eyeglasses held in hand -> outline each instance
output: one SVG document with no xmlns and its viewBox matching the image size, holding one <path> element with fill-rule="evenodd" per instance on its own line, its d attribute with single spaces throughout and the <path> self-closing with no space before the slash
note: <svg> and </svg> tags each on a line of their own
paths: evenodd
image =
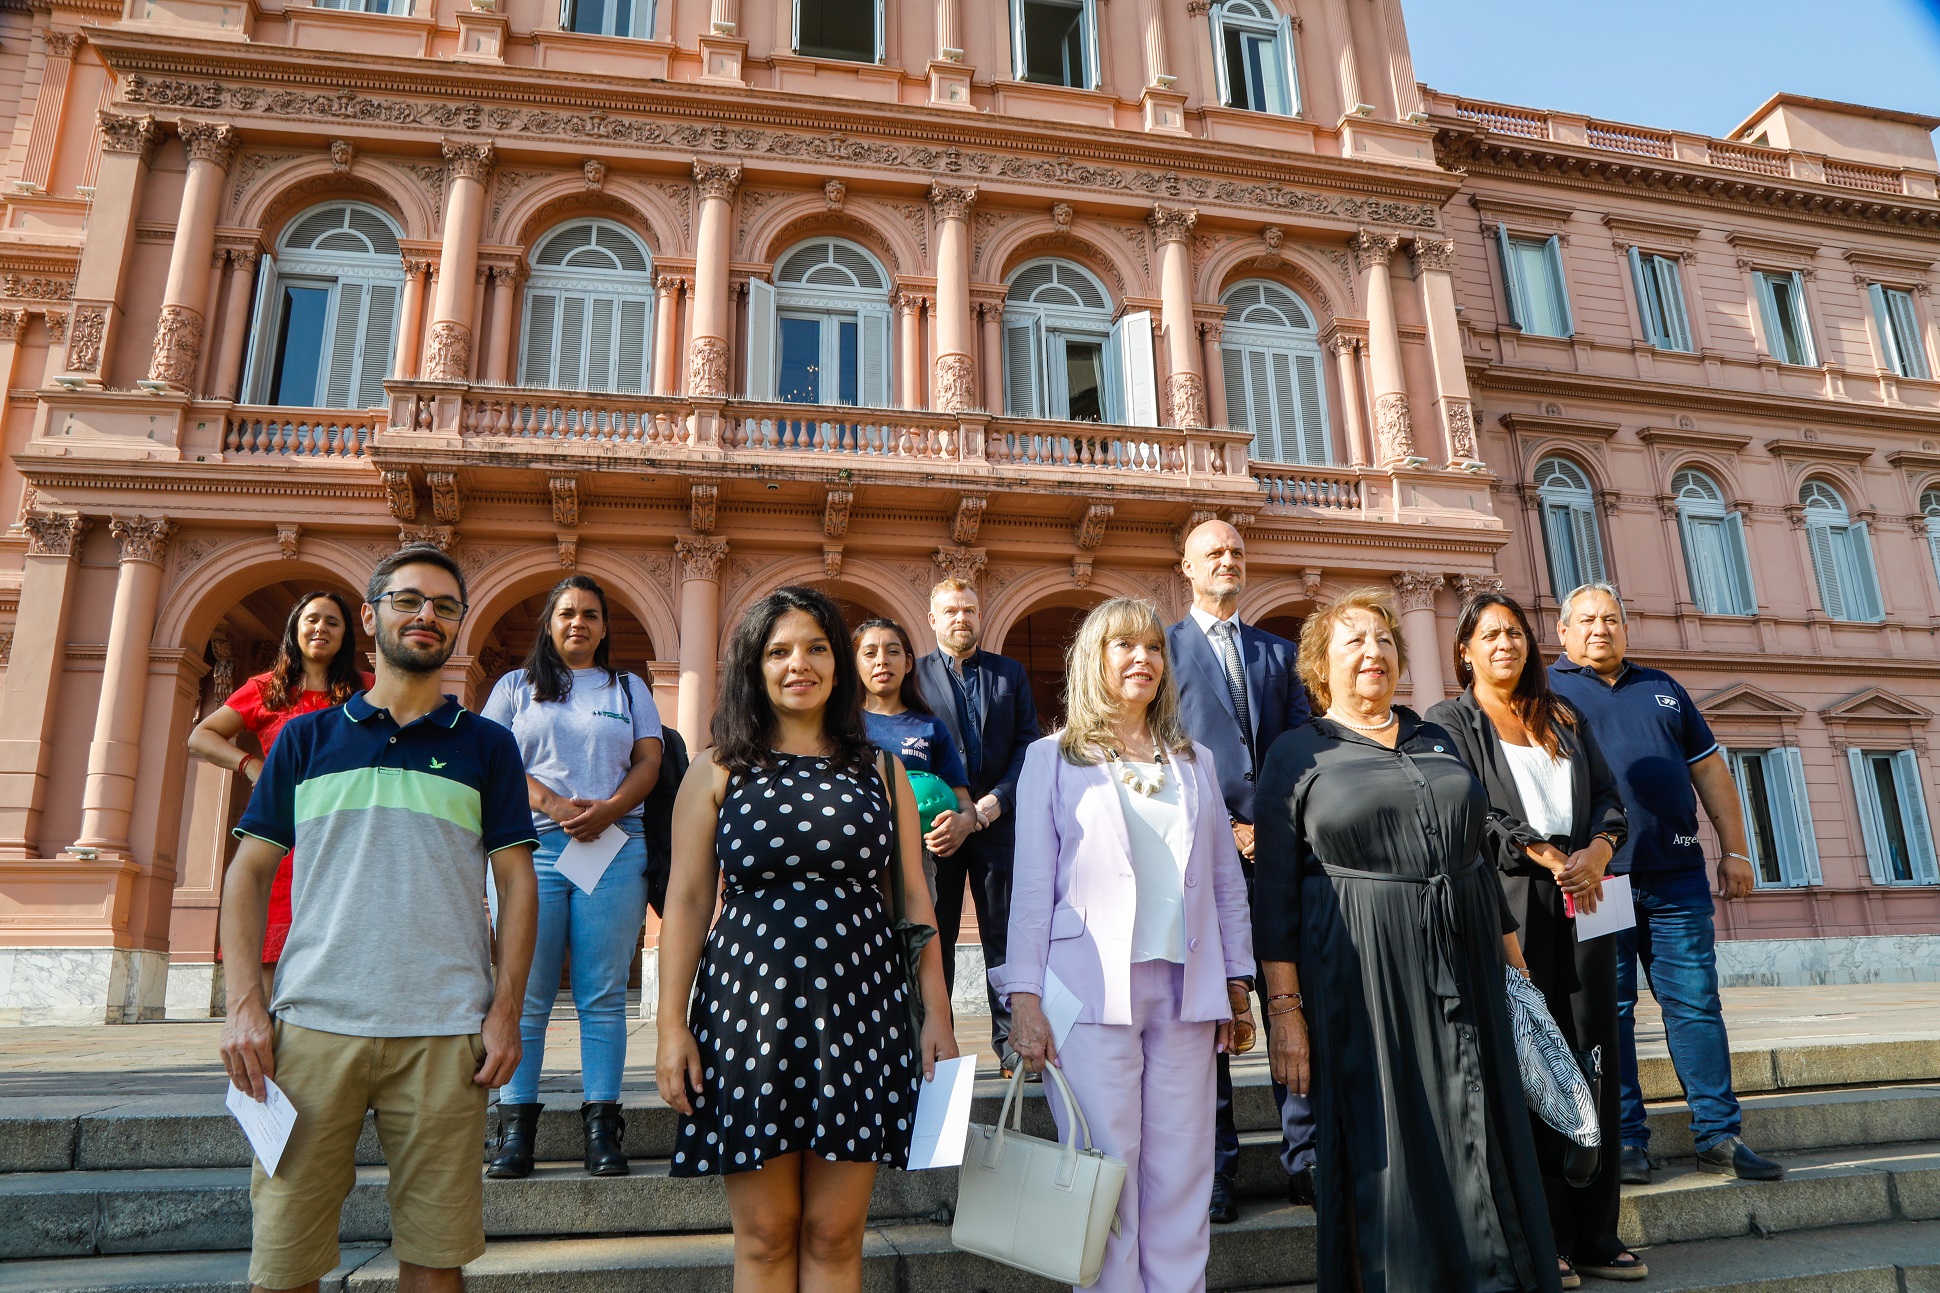
<svg viewBox="0 0 1940 1293">
<path fill-rule="evenodd" d="M 408 616 L 416 616 L 429 600 L 436 618 L 454 622 L 462 620 L 468 608 L 464 602 L 456 598 L 446 597 L 429 598 L 414 590 L 400 590 L 383 593 L 376 600 L 380 602 L 388 598 L 395 612 Z"/>
</svg>

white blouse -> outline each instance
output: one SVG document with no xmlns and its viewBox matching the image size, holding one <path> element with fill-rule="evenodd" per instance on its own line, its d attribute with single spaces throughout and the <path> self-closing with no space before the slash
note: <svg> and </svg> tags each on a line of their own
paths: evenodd
<svg viewBox="0 0 1940 1293">
<path fill-rule="evenodd" d="M 1179 766 L 1175 759 L 1166 764 L 1164 786 L 1154 795 L 1139 794 L 1117 777 L 1113 777 L 1123 809 L 1130 846 L 1136 896 L 1130 958 L 1133 962 L 1162 960 L 1183 964 L 1186 954 L 1183 913 L 1183 881 L 1188 852 Z M 1158 773 L 1158 764 L 1127 761 L 1123 764 L 1148 785 Z"/>
<path fill-rule="evenodd" d="M 1539 834 L 1551 837 L 1569 835 L 1573 828 L 1573 793 L 1572 760 L 1567 757 L 1552 758 L 1540 745 L 1523 746 L 1502 742 L 1501 746 L 1523 803 L 1526 823 Z"/>
</svg>

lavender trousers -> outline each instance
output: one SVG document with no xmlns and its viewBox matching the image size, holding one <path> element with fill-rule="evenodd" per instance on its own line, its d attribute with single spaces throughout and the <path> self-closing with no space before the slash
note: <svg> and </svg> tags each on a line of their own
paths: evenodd
<svg viewBox="0 0 1940 1293">
<path fill-rule="evenodd" d="M 1128 1165 L 1118 1210 L 1122 1230 L 1108 1239 L 1101 1276 L 1093 1288 L 1108 1293 L 1201 1293 L 1205 1288 L 1211 1236 L 1206 1200 L 1212 1187 L 1216 1024 L 1180 1020 L 1184 967 L 1171 961 L 1146 961 L 1130 966 L 1131 1025 L 1074 1023 L 1058 1053 L 1060 1065 L 1089 1124 L 1094 1146 Z M 1054 1085 L 1045 1088 L 1061 1134 L 1069 1134 L 1070 1117 Z"/>
</svg>

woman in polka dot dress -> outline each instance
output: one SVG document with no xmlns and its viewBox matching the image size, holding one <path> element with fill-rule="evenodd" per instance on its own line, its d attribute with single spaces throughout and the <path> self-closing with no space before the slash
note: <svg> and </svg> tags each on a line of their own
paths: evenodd
<svg viewBox="0 0 1940 1293">
<path fill-rule="evenodd" d="M 910 1037 L 901 963 L 886 896 L 887 865 L 904 867 L 907 917 L 934 925 L 922 871 L 920 830 L 913 794 L 898 762 L 885 762 L 895 789 L 900 857 L 891 859 L 889 809 L 877 757 L 861 718 L 861 684 L 838 609 L 819 591 L 792 586 L 775 592 L 745 613 L 730 643 L 714 724 L 712 758 L 697 760 L 681 786 L 675 810 L 673 863 L 662 933 L 657 1075 L 661 1096 L 681 1114 L 671 1172 L 676 1176 L 724 1175 L 735 1236 L 735 1289 L 860 1289 L 863 1232 L 877 1165 L 906 1163 L 918 1087 L 956 1048 L 939 951 L 926 947 L 920 973 L 927 1015 L 920 1039 Z M 718 881 L 724 881 L 720 916 L 709 931 Z"/>
</svg>

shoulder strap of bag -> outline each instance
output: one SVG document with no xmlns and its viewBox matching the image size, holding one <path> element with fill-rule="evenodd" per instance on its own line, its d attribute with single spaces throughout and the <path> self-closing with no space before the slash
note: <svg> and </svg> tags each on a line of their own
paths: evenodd
<svg viewBox="0 0 1940 1293">
<path fill-rule="evenodd" d="M 888 834 L 889 844 L 888 891 L 892 924 L 905 919 L 905 905 L 903 864 L 901 859 L 898 823 L 899 813 L 894 787 L 889 773 L 887 752 L 879 752 L 876 765 L 888 806 Z"/>
</svg>

